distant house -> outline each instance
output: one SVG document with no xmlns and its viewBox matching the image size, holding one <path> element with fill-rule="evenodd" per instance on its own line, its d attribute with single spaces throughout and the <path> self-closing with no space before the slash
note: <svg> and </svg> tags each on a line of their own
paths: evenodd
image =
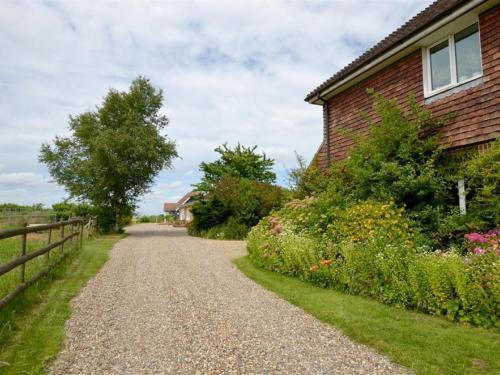
<svg viewBox="0 0 500 375">
<path fill-rule="evenodd" d="M 354 142 L 345 134 L 354 132 L 367 133 L 368 125 L 360 112 L 373 115 L 371 98 L 366 89 L 371 88 L 388 98 L 395 98 L 404 107 L 409 92 L 413 92 L 418 102 L 431 110 L 437 116 L 452 112 L 457 116 L 442 129 L 443 143 L 447 147 L 455 149 L 463 147 L 488 147 L 488 143 L 499 136 L 500 130 L 500 0 L 438 0 L 323 83 L 307 95 L 306 102 L 323 106 L 323 141 L 312 163 L 325 170 L 333 160 L 342 160 Z"/>
<path fill-rule="evenodd" d="M 191 191 L 183 196 L 177 203 L 168 203 L 168 202 L 164 204 L 164 212 L 173 216 L 174 218 L 182 223 L 188 223 L 192 221 L 193 217 L 192 213 L 190 212 L 190 208 L 194 202 L 194 197 L 198 195 L 198 191 Z"/>
<path fill-rule="evenodd" d="M 165 214 L 168 214 L 174 217 L 176 216 L 177 207 L 177 203 L 164 203 L 164 210 Z"/>
</svg>

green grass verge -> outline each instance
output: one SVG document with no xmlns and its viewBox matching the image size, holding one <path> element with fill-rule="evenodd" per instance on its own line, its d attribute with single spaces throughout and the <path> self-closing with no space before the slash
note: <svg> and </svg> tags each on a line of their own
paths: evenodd
<svg viewBox="0 0 500 375">
<path fill-rule="evenodd" d="M 109 235 L 86 241 L 82 250 L 72 250 L 59 266 L 47 277 L 43 279 L 26 291 L 0 312 L 0 374 L 44 374 L 47 366 L 60 350 L 64 337 L 64 324 L 71 314 L 69 302 L 75 296 L 91 277 L 96 274 L 108 258 L 108 252 L 117 241 L 124 237 L 123 235 Z"/>
<path fill-rule="evenodd" d="M 384 305 L 375 301 L 355 296 L 348 295 L 329 289 L 324 289 L 302 281 L 265 270 L 256 267 L 247 256 L 234 261 L 237 267 L 251 279 L 290 302 L 300 307 L 317 318 L 336 327 L 355 341 L 372 347 L 379 352 L 386 355 L 396 362 L 413 370 L 418 374 L 500 374 L 500 335 L 499 331 L 461 325 L 439 318 Z"/>
</svg>

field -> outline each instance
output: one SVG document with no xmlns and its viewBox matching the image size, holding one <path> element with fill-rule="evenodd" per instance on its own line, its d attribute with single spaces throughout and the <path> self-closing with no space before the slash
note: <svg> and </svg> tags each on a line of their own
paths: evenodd
<svg viewBox="0 0 500 375">
<path fill-rule="evenodd" d="M 8 229 L 10 227 L 17 227 L 22 226 L 23 223 L 34 224 L 47 223 L 51 223 L 56 221 L 56 216 L 54 212 L 50 210 L 38 211 L 19 211 L 7 210 L 3 209 L 5 210 L 0 210 L 0 230 L 4 229 Z"/>
<path fill-rule="evenodd" d="M 25 266 L 25 280 L 28 280 L 44 269 L 57 263 L 61 258 L 62 254 L 60 248 L 55 248 L 48 253 L 28 261 Z M 13 237 L 0 240 L 0 265 L 8 262 L 20 256 L 21 236 Z M 20 267 L 17 267 L 5 274 L 0 276 L 0 299 L 14 289 L 19 283 L 19 273 Z M 49 238 L 49 231 L 30 233 L 27 236 L 27 246 L 26 253 L 30 253 L 43 247 L 48 244 Z M 78 238 L 74 238 L 64 244 L 64 253 L 72 251 L 77 248 Z M 52 230 L 50 235 L 52 243 L 62 238 L 60 230 Z M 70 228 L 66 227 L 65 236 L 70 232 Z"/>
</svg>

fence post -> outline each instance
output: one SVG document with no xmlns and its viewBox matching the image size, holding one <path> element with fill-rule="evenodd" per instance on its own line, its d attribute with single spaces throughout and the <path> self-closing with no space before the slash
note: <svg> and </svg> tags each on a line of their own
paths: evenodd
<svg viewBox="0 0 500 375">
<path fill-rule="evenodd" d="M 83 243 L 84 227 L 84 221 L 85 220 L 81 219 L 80 224 L 80 234 L 79 238 L 80 246 L 80 251 L 83 247 Z"/>
<path fill-rule="evenodd" d="M 52 228 L 49 228 L 48 237 L 48 245 L 52 244 L 51 243 L 52 235 Z M 50 249 L 46 254 L 46 261 L 48 265 L 49 263 Z"/>
<path fill-rule="evenodd" d="M 27 232 L 25 232 L 21 235 L 20 252 L 20 256 L 24 256 L 26 254 L 27 238 Z M 20 265 L 20 284 L 23 284 L 25 280 L 25 263 L 24 263 Z M 27 227 L 27 223 L 24 223 L 23 226 L 25 228 Z"/>
<path fill-rule="evenodd" d="M 60 251 L 62 255 L 64 251 L 64 224 L 61 224 L 61 227 L 60 232 L 61 236 L 60 240 L 62 241 L 60 247 Z"/>
</svg>

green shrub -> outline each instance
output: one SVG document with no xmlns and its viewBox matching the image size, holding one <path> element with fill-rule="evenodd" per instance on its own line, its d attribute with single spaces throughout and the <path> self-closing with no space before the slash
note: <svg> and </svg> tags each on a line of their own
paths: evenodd
<svg viewBox="0 0 500 375">
<path fill-rule="evenodd" d="M 482 151 L 472 148 L 451 152 L 447 157 L 445 168 L 441 172 L 447 174 L 452 186 L 450 193 L 451 199 L 447 206 L 439 211 L 433 211 L 435 221 L 439 223 L 435 230 L 427 233 L 437 247 L 442 248 L 453 246 L 461 247 L 465 253 L 464 235 L 471 232 L 485 232 L 497 228 L 500 221 L 500 140 L 496 139 L 486 151 Z M 466 187 L 467 215 L 459 214 L 458 203 L 458 194 L 457 183 L 459 179 L 465 179 Z"/>
<path fill-rule="evenodd" d="M 370 131 L 368 135 L 358 138 L 356 145 L 349 153 L 349 158 L 333 166 L 334 184 L 339 184 L 346 195 L 356 199 L 368 199 L 384 201 L 393 199 L 398 207 L 405 207 L 408 215 L 418 222 L 422 230 L 428 233 L 434 232 L 438 226 L 439 216 L 449 203 L 451 181 L 440 172 L 439 164 L 442 152 L 439 146 L 439 129 L 444 120 L 434 118 L 431 112 L 418 106 L 414 98 L 409 98 L 409 110 L 403 110 L 395 100 L 387 100 L 377 94 L 373 94 L 376 120 L 369 119 Z"/>
<path fill-rule="evenodd" d="M 213 192 L 201 198 L 192 206 L 193 220 L 189 228 L 189 233 L 193 235 L 204 236 L 211 238 L 240 239 L 244 238 L 251 227 L 255 225 L 274 209 L 279 208 L 283 199 L 282 189 L 276 186 L 252 180 L 227 176 L 219 181 L 215 187 Z"/>
<path fill-rule="evenodd" d="M 495 229 L 500 221 L 500 139 L 496 139 L 487 151 L 480 152 L 476 152 L 474 156 L 465 163 L 465 173 L 468 190 L 468 205 L 469 217 L 476 219 L 478 223 L 476 229 L 482 230 Z"/>
<path fill-rule="evenodd" d="M 345 160 L 333 162 L 327 176 L 318 182 L 313 167 L 310 172 L 313 183 L 307 183 L 306 172 L 303 173 L 304 189 L 299 183 L 298 196 L 303 197 L 304 193 L 318 195 L 324 194 L 341 196 L 344 202 L 366 200 L 385 201 L 394 200 L 396 207 L 404 207 L 406 213 L 436 245 L 440 239 L 434 236 L 441 222 L 457 204 L 456 181 L 454 175 L 443 173 L 445 159 L 439 143 L 440 139 L 439 128 L 448 120 L 449 116 L 437 118 L 428 110 L 419 106 L 413 96 L 408 97 L 408 109 L 402 109 L 396 100 L 388 100 L 376 93 L 372 93 L 375 116 L 367 119 L 370 131 L 365 134 L 349 133 L 343 129 L 339 129 L 345 136 L 353 139 L 354 145 L 349 151 L 348 156 Z"/>
<path fill-rule="evenodd" d="M 233 217 L 240 223 L 247 225 L 247 227 L 251 227 L 257 224 L 259 220 L 268 215 L 272 210 L 281 206 L 282 196 L 282 189 L 276 186 L 248 179 L 227 176 L 219 181 L 214 190 L 213 195 L 227 206 L 230 212 L 229 216 Z"/>
<path fill-rule="evenodd" d="M 165 220 L 172 220 L 173 222 L 173 217 L 170 215 L 165 216 L 163 215 L 141 215 L 143 216 L 139 216 L 137 221 L 140 223 L 161 223 Z M 166 219 L 169 218 L 171 219 Z"/>
<path fill-rule="evenodd" d="M 231 212 L 226 202 L 222 201 L 217 195 L 211 195 L 197 200 L 191 207 L 191 212 L 193 216 L 193 220 L 190 225 L 191 234 L 199 233 L 226 222 L 230 216 Z"/>
<path fill-rule="evenodd" d="M 230 217 L 226 223 L 220 224 L 205 230 L 197 230 L 192 224 L 188 225 L 188 232 L 190 235 L 202 237 L 210 239 L 229 240 L 240 240 L 245 238 L 249 232 L 249 228 L 245 225 L 240 223 L 234 218 Z"/>
</svg>

